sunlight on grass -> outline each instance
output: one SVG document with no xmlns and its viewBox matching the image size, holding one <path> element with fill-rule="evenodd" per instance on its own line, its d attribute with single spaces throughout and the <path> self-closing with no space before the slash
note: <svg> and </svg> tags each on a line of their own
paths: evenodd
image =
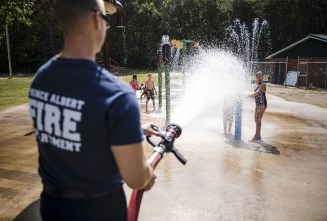
<svg viewBox="0 0 327 221">
<path fill-rule="evenodd" d="M 10 107 L 26 103 L 28 102 L 28 93 L 29 89 L 33 76 L 26 77 L 15 77 L 10 79 L 6 78 L 0 77 L 0 111 Z M 155 84 L 158 88 L 158 75 L 155 70 L 137 70 L 129 69 L 126 71 L 129 75 L 118 77 L 123 81 L 129 84 L 132 78 L 132 74 L 136 74 L 140 85 L 148 79 L 148 75 L 150 72 L 153 76 L 153 80 L 155 81 Z M 165 77 L 163 72 L 163 86 Z M 177 78 L 177 76 L 173 75 L 172 78 Z"/>
<path fill-rule="evenodd" d="M 6 78 L 0 78 L 0 110 L 6 109 L 6 108 L 22 104 L 27 102 L 28 100 L 28 92 L 31 81 L 32 81 L 32 77 L 15 77 L 10 79 Z"/>
<path fill-rule="evenodd" d="M 135 74 L 137 75 L 137 77 L 139 84 L 144 83 L 146 82 L 148 78 L 148 74 L 150 74 L 151 73 L 153 77 L 152 77 L 153 79 L 156 83 L 157 85 L 158 77 L 158 76 L 156 72 L 155 71 L 151 71 L 145 70 L 147 71 L 137 70 L 127 70 L 129 71 L 125 71 L 129 74 L 124 76 L 119 77 L 119 78 L 127 83 L 129 83 L 132 79 L 132 75 Z"/>
</svg>

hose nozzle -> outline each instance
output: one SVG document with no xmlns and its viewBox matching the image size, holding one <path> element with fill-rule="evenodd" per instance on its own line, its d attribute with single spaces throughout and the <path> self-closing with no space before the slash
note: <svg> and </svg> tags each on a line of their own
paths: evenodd
<svg viewBox="0 0 327 221">
<path fill-rule="evenodd" d="M 187 161 L 179 151 L 174 147 L 174 140 L 180 136 L 182 132 L 182 128 L 179 125 L 175 124 L 169 124 L 166 128 L 166 132 L 165 130 L 163 137 L 162 135 L 162 139 L 158 145 L 154 144 L 148 135 L 147 140 L 153 147 L 157 147 L 161 148 L 162 151 L 160 152 L 163 153 L 172 152 L 175 156 L 181 163 L 185 165 Z"/>
</svg>

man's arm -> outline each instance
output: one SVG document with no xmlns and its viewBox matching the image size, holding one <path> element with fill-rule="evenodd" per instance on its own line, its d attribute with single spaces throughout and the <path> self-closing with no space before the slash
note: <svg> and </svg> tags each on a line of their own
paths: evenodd
<svg viewBox="0 0 327 221">
<path fill-rule="evenodd" d="M 127 93 L 125 99 L 121 98 L 110 108 L 110 112 L 108 114 L 112 120 L 110 125 L 111 129 L 110 136 L 110 147 L 118 167 L 120 174 L 127 184 L 129 186 L 134 189 L 143 189 L 147 190 L 151 188 L 155 180 L 155 176 L 145 157 L 142 146 L 142 138 L 144 134 L 148 136 L 155 135 L 160 135 L 159 131 L 154 130 L 155 127 L 151 124 L 140 125 L 139 105 L 135 97 L 135 93 Z"/>
<path fill-rule="evenodd" d="M 143 153 L 142 143 L 137 143 L 133 144 L 117 146 L 112 146 L 111 148 L 117 164 L 121 175 L 123 179 L 131 189 L 142 189 L 149 190 L 153 186 L 155 178 L 156 178 L 154 174 L 152 169 L 145 158 L 144 151 Z"/>
</svg>

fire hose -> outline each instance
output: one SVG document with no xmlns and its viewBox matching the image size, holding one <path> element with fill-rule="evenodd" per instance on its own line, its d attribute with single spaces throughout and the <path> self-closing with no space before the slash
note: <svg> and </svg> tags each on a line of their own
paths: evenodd
<svg viewBox="0 0 327 221">
<path fill-rule="evenodd" d="M 185 165 L 187 161 L 179 151 L 174 147 L 174 143 L 175 139 L 181 135 L 182 131 L 181 127 L 175 123 L 168 125 L 164 134 L 163 133 L 161 141 L 157 145 L 153 143 L 149 136 L 146 137 L 147 141 L 154 147 L 154 152 L 149 159 L 151 168 L 155 169 L 158 164 L 164 156 L 165 154 L 170 152 L 174 154 L 177 159 L 184 165 Z M 137 221 L 140 207 L 144 191 L 145 190 L 133 190 L 130 200 L 128 211 L 128 221 Z M 159 131 L 158 127 L 154 126 L 152 128 L 157 131 Z"/>
</svg>

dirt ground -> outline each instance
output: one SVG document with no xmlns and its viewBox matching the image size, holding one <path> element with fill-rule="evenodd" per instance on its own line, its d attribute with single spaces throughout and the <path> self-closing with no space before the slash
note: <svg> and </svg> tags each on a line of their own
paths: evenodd
<svg viewBox="0 0 327 221">
<path fill-rule="evenodd" d="M 322 107 L 327 108 L 327 91 L 325 90 L 306 90 L 301 88 L 291 87 L 287 87 L 280 85 L 268 84 L 267 90 L 268 94 L 274 95 L 282 98 L 288 101 L 297 102 L 315 105 Z"/>
<path fill-rule="evenodd" d="M 327 109 L 309 104 L 305 104 L 305 99 L 300 101 L 304 103 L 286 101 L 271 94 L 293 93 L 297 89 L 268 86 L 268 108 L 264 116 L 262 131 L 263 142 L 254 144 L 248 142 L 254 131 L 253 113 L 254 105 L 252 100 L 244 101 L 242 141 L 235 141 L 232 136 L 222 136 L 222 123 L 214 110 L 209 110 L 197 121 L 182 126 L 183 130 L 182 136 L 176 141 L 176 146 L 188 160 L 187 166 L 183 166 L 169 153 L 156 169 L 157 179 L 156 184 L 152 191 L 146 193 L 142 202 L 140 220 L 256 220 L 286 220 L 290 221 L 327 220 Z M 37 174 L 37 148 L 33 135 L 25 136 L 32 130 L 29 118 L 27 105 L 22 105 L 0 112 L 0 220 L 11 220 L 26 207 L 37 199 L 41 190 L 40 180 Z M 144 113 L 144 101 L 141 105 L 142 122 L 153 122 L 159 125 L 165 125 L 165 112 L 155 112 L 148 114 Z M 146 153 L 150 155 L 152 151 L 151 147 L 145 143 Z M 131 192 L 129 188 L 125 187 L 128 200 Z M 318 94 L 317 102 L 327 96 Z M 177 90 L 172 92 L 172 96 L 181 92 Z M 287 95 L 292 100 L 294 95 Z M 175 100 L 172 105 L 178 104 Z"/>
</svg>

